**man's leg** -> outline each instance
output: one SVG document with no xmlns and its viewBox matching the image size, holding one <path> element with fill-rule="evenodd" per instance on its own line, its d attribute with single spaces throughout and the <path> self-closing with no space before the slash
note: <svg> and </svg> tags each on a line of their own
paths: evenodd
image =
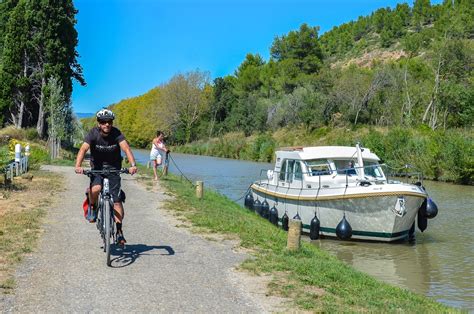
<svg viewBox="0 0 474 314">
<path fill-rule="evenodd" d="M 116 231 L 117 240 L 116 238 L 118 244 L 122 246 L 125 245 L 126 241 L 123 234 L 122 225 L 123 220 L 124 216 L 124 210 L 123 206 L 121 202 L 117 202 L 119 203 L 114 203 L 114 209 L 116 226 L 117 230 Z"/>
<path fill-rule="evenodd" d="M 92 188 L 92 190 L 89 196 L 90 198 L 89 200 L 91 204 L 95 206 L 97 204 L 98 196 L 101 190 L 101 185 L 93 185 Z"/>
<path fill-rule="evenodd" d="M 126 241 L 123 235 L 122 226 L 124 215 L 124 210 L 120 193 L 121 189 L 121 179 L 119 175 L 114 175 L 109 177 L 110 189 L 112 195 L 114 200 L 114 218 L 116 223 L 117 239 L 117 243 L 120 245 L 125 245 Z"/>
<path fill-rule="evenodd" d="M 121 202 L 117 202 L 115 203 L 114 204 L 114 208 L 115 222 L 121 224 L 124 217 L 124 210 L 123 206 Z"/>
<path fill-rule="evenodd" d="M 96 221 L 97 217 L 97 210 L 96 205 L 98 200 L 98 196 L 100 192 L 102 187 L 101 184 L 101 177 L 97 176 L 92 177 L 91 185 L 91 189 L 89 195 L 89 203 L 91 208 L 93 208 L 93 209 L 89 216 L 87 217 L 90 223 L 91 222 L 92 223 Z"/>
</svg>

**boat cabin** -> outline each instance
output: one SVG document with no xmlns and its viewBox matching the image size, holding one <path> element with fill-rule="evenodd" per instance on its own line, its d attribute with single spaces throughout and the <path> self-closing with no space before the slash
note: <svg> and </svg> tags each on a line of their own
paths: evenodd
<svg viewBox="0 0 474 314">
<path fill-rule="evenodd" d="M 380 159 L 367 148 L 335 146 L 322 146 L 320 147 L 296 147 L 284 148 L 276 151 L 276 160 L 274 170 L 269 170 L 268 175 L 269 184 L 284 186 L 293 187 L 317 188 L 321 184 L 325 187 L 344 184 L 358 184 L 362 182 L 379 182 L 387 180 L 379 164 Z"/>
</svg>

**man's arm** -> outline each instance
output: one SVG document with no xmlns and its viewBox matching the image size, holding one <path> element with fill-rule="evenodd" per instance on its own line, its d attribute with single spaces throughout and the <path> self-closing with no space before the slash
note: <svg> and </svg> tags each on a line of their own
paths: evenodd
<svg viewBox="0 0 474 314">
<path fill-rule="evenodd" d="M 84 142 L 81 147 L 79 151 L 76 159 L 75 170 L 76 173 L 81 174 L 83 173 L 82 163 L 84 159 L 86 152 L 89 150 L 90 146 L 89 144 Z"/>
<path fill-rule="evenodd" d="M 129 162 L 130 162 L 131 166 L 129 169 L 130 174 L 133 174 L 137 172 L 137 169 L 135 159 L 133 154 L 127 141 L 125 140 L 124 140 L 119 143 L 120 147 L 125 153 Z"/>
</svg>

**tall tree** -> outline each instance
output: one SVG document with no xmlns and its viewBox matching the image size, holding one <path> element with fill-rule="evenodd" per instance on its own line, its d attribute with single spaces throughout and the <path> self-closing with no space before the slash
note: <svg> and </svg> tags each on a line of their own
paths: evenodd
<svg viewBox="0 0 474 314">
<path fill-rule="evenodd" d="M 9 19 L 5 29 L 5 43 L 2 54 L 4 61 L 0 76 L 2 77 L 0 106 L 8 107 L 12 122 L 19 127 L 35 125 L 40 136 L 44 137 L 47 125 L 47 112 L 46 108 L 48 79 L 52 77 L 58 78 L 65 104 L 69 104 L 72 91 L 72 79 L 76 80 L 81 84 L 85 84 L 81 67 L 77 61 L 76 47 L 78 42 L 77 33 L 74 27 L 76 12 L 72 0 L 19 0 L 13 11 L 9 14 Z M 25 124 L 24 115 L 27 112 L 32 116 Z M 11 0 L 7 2 L 11 4 L 15 2 Z"/>
<path fill-rule="evenodd" d="M 209 105 L 209 100 L 211 93 L 209 86 L 209 72 L 192 71 L 185 74 L 179 74 L 173 77 L 168 84 L 163 87 L 163 101 L 167 110 L 168 120 L 176 127 L 180 127 L 183 131 L 183 140 L 186 144 L 191 140 L 193 128 L 200 117 L 207 109 Z"/>
<path fill-rule="evenodd" d="M 58 77 L 63 88 L 63 95 L 65 99 L 65 103 L 69 103 L 72 91 L 72 79 L 76 79 L 80 84 L 85 85 L 85 81 L 82 74 L 82 69 L 77 60 L 78 55 L 76 48 L 78 42 L 77 33 L 74 27 L 76 22 L 75 15 L 77 11 L 74 7 L 72 0 L 28 0 L 26 16 L 31 32 L 31 43 L 35 52 L 34 64 L 35 82 L 33 90 L 37 105 L 38 111 L 36 127 L 39 135 L 42 137 L 45 131 L 45 120 L 46 116 L 45 111 L 46 88 L 49 77 Z"/>
<path fill-rule="evenodd" d="M 48 119 L 48 140 L 51 158 L 57 158 L 59 153 L 59 149 L 61 145 L 61 140 L 66 137 L 66 131 L 68 123 L 66 119 L 69 114 L 69 107 L 64 104 L 63 89 L 58 78 L 52 77 L 54 78 L 49 79 L 47 87 L 48 91 L 47 110 L 49 114 Z"/>
<path fill-rule="evenodd" d="M 301 24 L 299 31 L 292 31 L 287 35 L 275 38 L 271 48 L 271 58 L 279 63 L 280 72 L 280 76 L 286 92 L 291 92 L 294 88 L 302 83 L 308 75 L 316 74 L 322 66 L 323 54 L 318 37 L 318 27 L 311 27 L 306 24 Z"/>
<path fill-rule="evenodd" d="M 415 0 L 413 6 L 413 14 L 412 23 L 419 32 L 423 26 L 432 22 L 432 9 L 431 5 L 430 0 Z"/>
<path fill-rule="evenodd" d="M 26 8 L 26 2 L 21 0 L 11 13 L 7 24 L 5 30 L 2 64 L 2 70 L 0 74 L 1 107 L 7 108 L 11 121 L 17 128 L 21 128 L 24 123 L 24 116 L 30 109 L 26 106 L 29 100 L 30 80 L 31 72 L 30 65 L 31 52 L 28 45 L 28 28 L 25 16 Z"/>
<path fill-rule="evenodd" d="M 4 39 L 5 37 L 7 24 L 9 20 L 10 16 L 17 4 L 19 0 L 2 0 L 4 1 L 0 1 L 0 64 L 3 54 Z"/>
<path fill-rule="evenodd" d="M 235 87 L 239 92 L 243 93 L 247 93 L 258 90 L 262 84 L 260 80 L 260 72 L 263 65 L 265 64 L 263 60 L 260 55 L 247 54 L 245 59 L 235 72 L 235 76 L 237 77 Z"/>
<path fill-rule="evenodd" d="M 210 106 L 210 117 L 209 136 L 214 136 L 214 130 L 217 129 L 217 134 L 221 133 L 221 132 L 224 127 L 224 122 L 229 115 L 232 107 L 236 104 L 237 98 L 233 90 L 234 83 L 236 78 L 232 76 L 228 76 L 223 78 L 216 78 L 214 81 L 214 87 L 213 91 L 214 95 L 213 100 Z"/>
</svg>

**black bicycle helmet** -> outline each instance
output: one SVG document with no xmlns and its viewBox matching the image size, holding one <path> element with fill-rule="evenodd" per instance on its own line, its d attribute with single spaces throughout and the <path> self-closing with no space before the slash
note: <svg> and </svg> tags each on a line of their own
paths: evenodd
<svg viewBox="0 0 474 314">
<path fill-rule="evenodd" d="M 109 120 L 113 120 L 115 119 L 115 115 L 111 110 L 107 109 L 104 108 L 97 112 L 96 117 L 98 122 L 99 121 Z"/>
</svg>

